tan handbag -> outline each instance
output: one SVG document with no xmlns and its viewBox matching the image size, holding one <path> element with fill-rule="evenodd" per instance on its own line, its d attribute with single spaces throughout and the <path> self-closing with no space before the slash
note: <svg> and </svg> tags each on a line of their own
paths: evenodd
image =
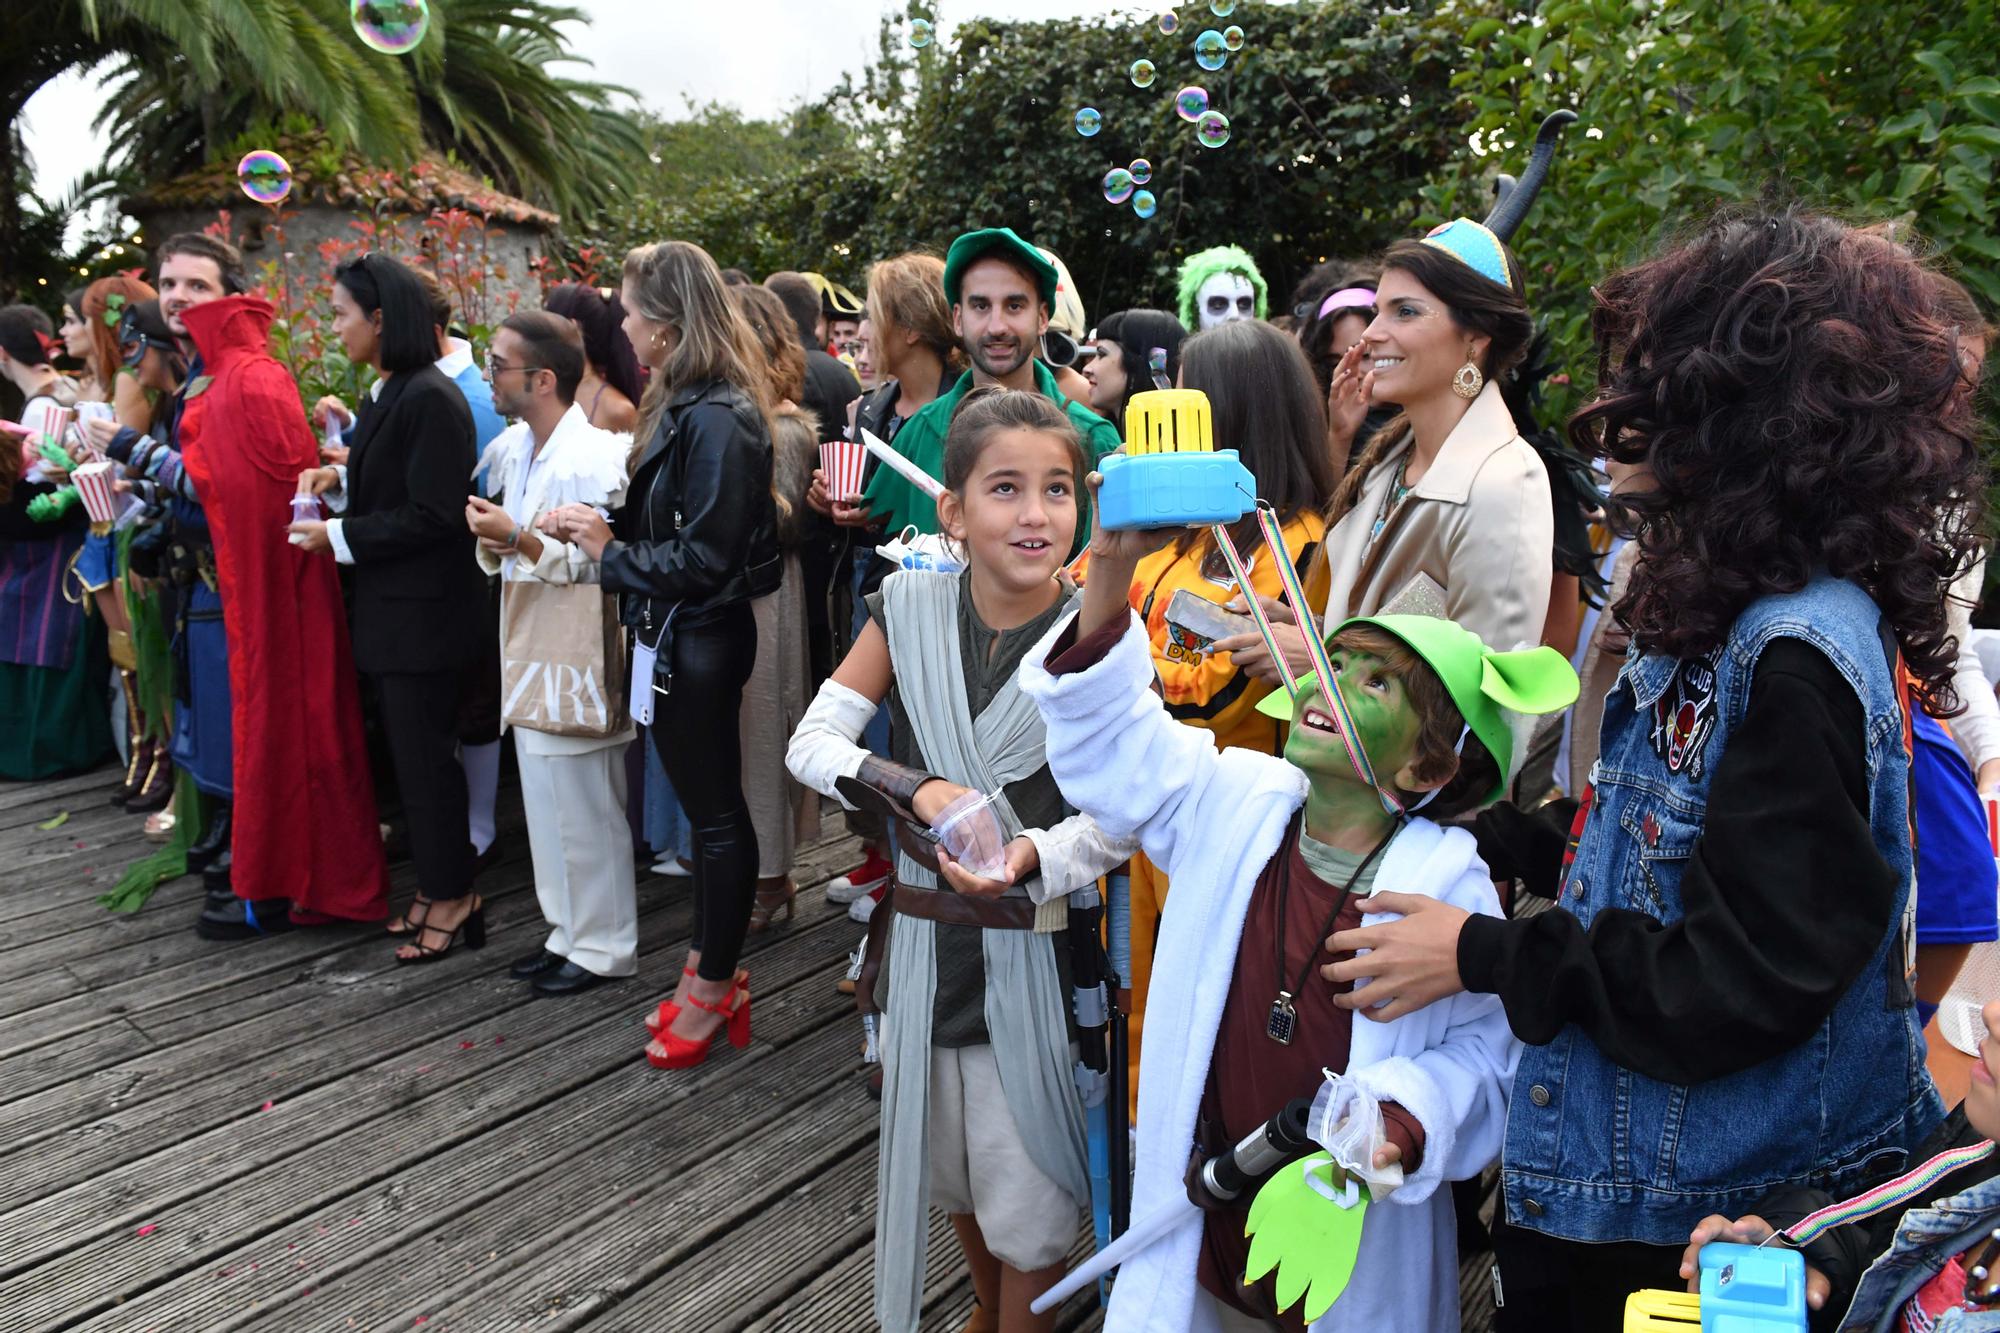
<svg viewBox="0 0 2000 1333">
<path fill-rule="evenodd" d="M 574 738 L 607 738 L 628 728 L 626 639 L 617 616 L 615 599 L 597 584 L 559 584 L 510 580 L 502 583 L 503 653 L 503 718 L 505 725 Z"/>
</svg>

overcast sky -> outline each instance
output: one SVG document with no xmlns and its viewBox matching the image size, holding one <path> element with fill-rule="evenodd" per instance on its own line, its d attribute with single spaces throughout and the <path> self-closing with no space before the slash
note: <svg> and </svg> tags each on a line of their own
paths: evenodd
<svg viewBox="0 0 2000 1333">
<path fill-rule="evenodd" d="M 574 0 L 592 19 L 573 32 L 572 49 L 594 63 L 597 78 L 634 89 L 648 105 L 667 115 L 679 114 L 687 100 L 729 102 L 750 115 L 765 116 L 824 93 L 843 73 L 860 67 L 873 53 L 879 15 L 904 9 L 896 0 L 724 0 L 716 5 L 687 0 Z M 52 199 L 105 154 L 105 144 L 88 129 L 103 100 L 96 79 L 74 73 L 47 86 L 27 105 L 26 139 L 37 166 L 37 193 Z M 1035 19 L 1088 16 L 1108 11 L 1137 12 L 1161 8 L 1163 4 L 1077 0 L 938 0 L 931 8 L 948 34 L 953 21 L 976 16 Z M 1180 3 L 1183 20 L 1207 11 L 1204 3 Z"/>
</svg>

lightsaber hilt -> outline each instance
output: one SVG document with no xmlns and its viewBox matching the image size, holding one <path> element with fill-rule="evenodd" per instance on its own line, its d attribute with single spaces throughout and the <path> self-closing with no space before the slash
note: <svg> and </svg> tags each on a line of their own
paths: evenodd
<svg viewBox="0 0 2000 1333">
<path fill-rule="evenodd" d="M 1306 1131 L 1312 1105 L 1311 1099 L 1296 1098 L 1264 1124 L 1237 1143 L 1234 1147 L 1205 1161 L 1199 1176 L 1203 1189 L 1219 1203 L 1230 1204 L 1285 1163 L 1308 1154 L 1316 1147 Z"/>
</svg>

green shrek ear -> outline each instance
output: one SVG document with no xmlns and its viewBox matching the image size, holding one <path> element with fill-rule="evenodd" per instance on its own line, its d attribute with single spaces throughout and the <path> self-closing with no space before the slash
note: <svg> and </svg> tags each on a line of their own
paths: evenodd
<svg viewBox="0 0 2000 1333">
<path fill-rule="evenodd" d="M 1481 666 L 1480 693 L 1505 708 L 1521 714 L 1542 715 L 1559 711 L 1573 704 L 1579 695 L 1579 680 L 1573 668 L 1558 650 L 1545 645 L 1528 650 L 1485 654 Z"/>
<path fill-rule="evenodd" d="M 1357 1259 L 1364 1216 L 1370 1200 L 1366 1189 L 1350 1178 L 1345 1189 L 1334 1184 L 1335 1161 L 1323 1151 L 1280 1168 L 1258 1192 L 1249 1211 L 1245 1233 L 1252 1241 L 1245 1272 L 1245 1283 L 1257 1282 L 1275 1269 L 1278 1307 L 1281 1313 L 1305 1296 L 1304 1319 L 1309 1324 L 1323 1316 L 1349 1285 Z M 1352 1203 L 1343 1201 L 1351 1191 Z"/>
</svg>

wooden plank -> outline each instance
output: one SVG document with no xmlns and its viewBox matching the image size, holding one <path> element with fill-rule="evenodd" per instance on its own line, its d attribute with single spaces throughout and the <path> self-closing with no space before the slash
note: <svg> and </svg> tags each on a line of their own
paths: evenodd
<svg viewBox="0 0 2000 1333">
<path fill-rule="evenodd" d="M 312 1004 L 311 1024 L 321 1033 L 337 1026 L 330 1019 L 348 1015 L 348 1009 L 319 1010 L 326 994 L 391 995 L 402 1005 L 454 984 L 458 969 L 475 966 L 463 959 L 412 972 L 392 964 L 392 942 L 379 935 L 313 931 L 256 943 L 230 955 L 249 958 L 262 971 L 235 982 L 209 964 L 199 983 L 180 977 L 163 994 L 190 989 L 234 1000 L 227 988 L 240 983 L 245 997 L 243 1014 L 226 1009 L 214 1019 L 204 1018 L 197 999 L 184 1002 L 193 1015 L 188 1033 L 169 1030 L 158 1013 L 137 1001 L 152 988 L 135 981 L 132 1011 L 149 1033 L 192 1039 L 189 1050 L 170 1050 L 132 1064 L 104 1063 L 60 1086 L 10 1099 L 0 1080 L 0 1157 L 118 1111 L 130 1115 L 139 1104 L 161 1097 L 181 1095 L 190 1078 L 205 1079 L 240 1046 L 244 1034 L 222 1030 L 225 1024 Z M 531 948 L 542 927 L 538 909 L 520 885 L 492 899 L 493 940 L 501 957 Z M 686 910 L 689 900 L 684 883 L 654 878 L 641 888 L 642 942 L 647 952 L 671 941 L 679 951 L 685 932 L 648 924 L 646 914 L 658 902 Z M 852 855 L 851 839 L 834 839 L 808 850 L 799 857 L 800 874 L 822 875 Z M 270 989 L 265 981 L 275 974 L 318 988 L 298 997 Z M 234 1098 L 266 1099 L 265 1085 L 244 1086 L 246 1070 L 233 1070 Z M 306 935 L 321 936 L 317 959 L 301 959 L 293 942 Z M 801 925 L 828 909 L 817 893 L 802 898 Z M 371 973 L 353 963 L 359 949 L 385 974 L 370 985 Z M 30 1079 L 47 1050 L 24 1058 Z M 0 1043 L 11 1033 L 12 1023 L 0 1023 Z M 265 1030 L 277 1031 L 279 1019 L 263 1018 Z M 9 1180 L 0 1179 L 0 1199 L 6 1199 Z"/>
<path fill-rule="evenodd" d="M 28 782 L 0 782 L 0 812 L 13 811 L 26 807 L 59 807 L 65 799 L 81 799 L 80 793 L 101 792 L 104 799 L 123 781 L 124 771 L 114 760 L 85 773 L 61 778 Z"/>
<path fill-rule="evenodd" d="M 381 1229 L 390 1216 L 427 1234 L 429 1218 L 403 1216 L 406 1191 L 390 1179 L 405 1172 L 464 1175 L 487 1184 L 519 1181 L 521 1161 L 560 1132 L 599 1117 L 606 1102 L 641 1097 L 682 1101 L 713 1085 L 725 1096 L 732 1076 L 743 1079 L 748 1064 L 778 1059 L 785 1044 L 806 1030 L 826 1029 L 838 1041 L 824 1005 L 778 1005 L 774 1033 L 745 1052 L 732 1052 L 685 1079 L 662 1079 L 637 1059 L 636 1025 L 625 1005 L 612 1009 L 602 989 L 561 1004 L 534 1005 L 509 1019 L 504 1047 L 486 1044 L 487 1029 L 446 1079 L 420 1085 L 395 1063 L 369 1077 L 317 1091 L 288 1105 L 288 1116 L 251 1116 L 46 1201 L 33 1210 L 40 1224 L 18 1225 L 14 1213 L 0 1219 L 0 1304 L 27 1330 L 52 1329 L 133 1301 L 181 1272 L 206 1268 L 228 1251 L 338 1202 Z M 503 1129 L 519 1136 L 511 1152 L 495 1153 L 459 1146 Z M 30 1268 L 13 1257 L 47 1230 L 62 1237 Z M 802 934 L 768 951 L 774 964 L 781 953 L 803 954 L 822 941 Z M 791 959 L 765 970 L 788 974 L 782 986 L 821 976 Z M 574 1015 L 592 1000 L 599 1001 L 597 1021 L 578 1029 Z M 544 1108 L 565 1099 L 568 1124 L 551 1126 Z M 160 1230 L 139 1238 L 134 1229 L 150 1221 Z M 363 1115 L 348 1114 L 357 1100 L 369 1103 Z M 307 1144 L 298 1138 L 307 1125 L 316 1137 Z"/>
<path fill-rule="evenodd" d="M 631 1060 L 637 1053 L 636 987 L 607 987 L 555 1004 L 536 1004 L 531 990 L 504 976 L 470 978 L 425 1009 L 440 1022 L 418 1025 L 393 1010 L 336 1034 L 327 1044 L 287 1049 L 278 1058 L 289 1062 L 270 1072 L 248 1063 L 223 1075 L 204 1091 L 205 1103 L 175 1107 L 172 1128 L 146 1110 L 92 1126 L 89 1134 L 48 1141 L 10 1159 L 0 1178 L 0 1195 L 25 1202 L 0 1215 L 0 1279 L 44 1264 L 80 1235 L 97 1236 L 146 1221 L 133 1209 L 156 1211 L 194 1194 L 218 1195 L 218 1185 L 292 1153 L 317 1151 L 291 1127 L 308 1119 L 317 1138 L 362 1129 L 376 1113 L 404 1122 L 397 1109 L 416 1098 L 434 1104 L 452 1083 L 499 1059 L 555 1042 L 587 1018 L 597 1023 L 583 1031 Z M 755 956 L 759 985 L 781 989 L 823 965 L 834 939 L 830 915 L 821 931 L 797 931 Z M 483 1047 L 453 1056 L 430 1032 L 461 1025 L 480 1042 L 498 1036 L 506 1051 Z M 327 1070 L 326 1054 L 336 1047 L 357 1063 L 351 1072 Z M 138 1157 L 120 1144 L 148 1139 L 159 1149 Z M 260 1115 L 258 1108 L 267 1099 L 286 1108 L 283 1116 Z M 398 1049 L 397 1043 L 426 1028 L 424 1043 Z M 124 1160 L 108 1170 L 95 1159 L 105 1156 Z M 9 1283 L 0 1282 L 0 1309 L 5 1307 Z M 368 1060 L 385 1049 L 396 1052 L 390 1059 Z M 109 1140 L 92 1152 L 89 1138 Z"/>
<path fill-rule="evenodd" d="M 345 974 L 334 972 L 282 994 L 285 1008 L 245 1026 L 215 1019 L 203 1035 L 0 1107 L 0 1161 L 0 1207 L 9 1207 L 76 1182 L 104 1164 L 160 1148 L 252 1107 L 329 1084 L 455 1027 L 505 1015 L 537 999 L 531 990 L 472 954 L 347 985 Z M 528 950 L 545 929 L 539 915 L 523 909 L 492 940 L 497 961 Z M 680 903 L 641 918 L 641 947 L 684 939 L 692 909 Z M 260 1044 L 264 1034 L 306 1029 L 313 1035 L 279 1045 Z M 582 998 L 622 993 L 636 1009 L 644 1000 L 635 986 L 617 986 Z M 382 951 L 388 941 L 372 936 L 366 947 Z M 420 1024 L 406 1017 L 410 1005 L 425 1016 Z M 164 1114 L 154 1104 L 171 1099 Z M 91 1142 L 113 1134 L 118 1142 Z M 243 1060 L 247 1045 L 255 1058 Z"/>
<path fill-rule="evenodd" d="M 724 1248 L 727 1273 L 763 1275 L 751 1286 L 782 1285 L 798 1257 L 799 1235 L 788 1236 L 784 1248 L 729 1249 L 760 1235 L 771 1202 L 796 1196 L 796 1181 L 842 1180 L 840 1209 L 863 1211 L 866 1200 L 841 1169 L 874 1139 L 875 1108 L 862 1097 L 819 1109 L 824 1087 L 851 1046 L 823 992 L 798 1012 L 811 1031 L 688 1098 L 661 1098 L 659 1077 L 610 1075 L 585 1094 L 595 1105 L 563 1168 L 526 1181 L 514 1179 L 482 1205 L 479 1228 L 458 1235 L 449 1223 L 428 1222 L 437 1237 L 404 1272 L 351 1268 L 335 1282 L 322 1282 L 313 1300 L 370 1327 L 409 1327 L 419 1316 L 451 1328 L 498 1320 L 495 1292 L 508 1292 L 505 1316 L 551 1330 L 583 1326 L 652 1272 L 695 1265 Z M 268 1310 L 241 1327 L 283 1330 L 296 1312 Z M 658 1328 L 735 1326 L 718 1312 L 693 1324 L 656 1324 Z M 510 1150 L 491 1135 L 477 1145 L 487 1155 Z M 463 1187 L 432 1193 L 454 1209 Z M 576 1113 L 560 1104 L 537 1112 Z"/>
</svg>

